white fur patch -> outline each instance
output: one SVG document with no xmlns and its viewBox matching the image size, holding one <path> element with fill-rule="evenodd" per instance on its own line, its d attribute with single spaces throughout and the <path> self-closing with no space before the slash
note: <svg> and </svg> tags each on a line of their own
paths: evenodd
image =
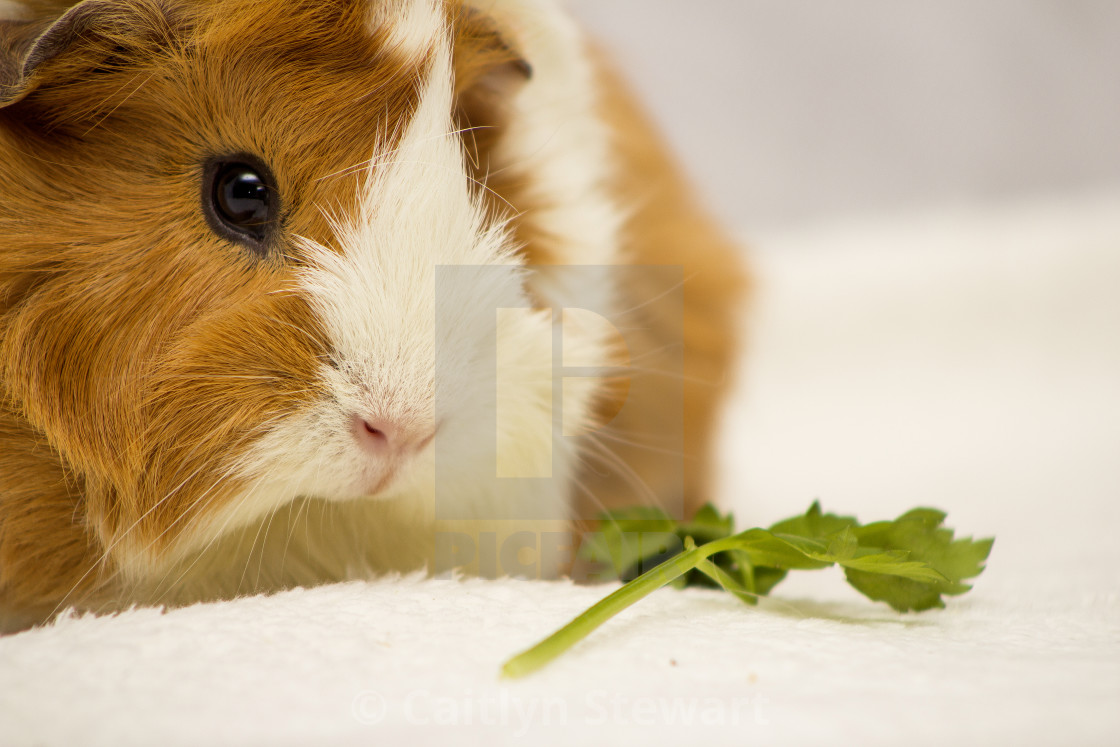
<svg viewBox="0 0 1120 747">
<path fill-rule="evenodd" d="M 373 33 L 386 33 L 388 37 L 388 46 L 396 52 L 411 58 L 420 57 L 426 54 L 432 49 L 437 38 L 433 33 L 433 29 L 439 28 L 443 22 L 439 5 L 435 0 L 375 0 L 371 5 L 370 28 Z"/>
<path fill-rule="evenodd" d="M 602 266 L 626 262 L 618 253 L 619 235 L 626 206 L 619 206 L 607 187 L 607 177 L 613 162 L 607 129 L 597 112 L 596 73 L 588 53 L 586 38 L 558 2 L 547 0 L 466 0 L 469 4 L 494 18 L 513 46 L 523 54 L 534 74 L 514 99 L 510 130 L 491 157 L 495 169 L 510 170 L 525 177 L 535 205 L 542 206 L 531 219 L 550 238 L 549 249 L 558 256 L 559 264 Z M 584 284 L 569 285 L 542 267 L 531 280 L 537 293 L 560 307 L 605 309 L 616 294 L 608 282 L 600 286 Z"/>
</svg>

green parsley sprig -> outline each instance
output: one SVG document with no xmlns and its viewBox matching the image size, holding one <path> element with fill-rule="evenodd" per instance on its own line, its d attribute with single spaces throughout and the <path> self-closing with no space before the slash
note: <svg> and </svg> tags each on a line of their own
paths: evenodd
<svg viewBox="0 0 1120 747">
<path fill-rule="evenodd" d="M 603 569 L 602 577 L 620 578 L 628 582 L 541 642 L 507 661 L 501 671 L 505 677 L 520 677 L 544 667 L 618 613 L 665 585 L 707 585 L 724 589 L 751 606 L 768 593 L 792 570 L 813 570 L 840 564 L 850 585 L 871 599 L 885 602 L 900 613 L 944 606 L 943 595 L 960 595 L 972 588 L 963 581 L 980 575 L 995 539 L 954 539 L 954 531 L 942 526 L 946 514 L 933 508 L 916 508 L 893 520 L 861 525 L 852 517 L 823 513 L 815 501 L 806 513 L 779 522 L 766 529 L 756 528 L 733 534 L 733 518 L 706 504 L 690 521 L 678 522 L 656 507 L 637 507 L 603 514 L 600 531 L 590 536 L 581 548 L 581 559 Z"/>
</svg>

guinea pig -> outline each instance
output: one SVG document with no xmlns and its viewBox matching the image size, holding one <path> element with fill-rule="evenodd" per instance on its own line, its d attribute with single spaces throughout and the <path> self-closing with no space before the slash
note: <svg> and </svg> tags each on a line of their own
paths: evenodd
<svg viewBox="0 0 1120 747">
<path fill-rule="evenodd" d="M 408 569 L 462 568 L 467 573 L 557 576 L 571 558 L 539 538 L 580 528 L 601 508 L 653 502 L 685 514 L 710 498 L 714 422 L 737 349 L 739 308 L 749 286 L 739 250 L 709 221 L 655 132 L 601 54 L 555 0 L 87 0 L 0 3 L 0 619 L 8 630 L 42 622 L 61 609 L 110 610 L 133 604 L 178 604 Z"/>
</svg>

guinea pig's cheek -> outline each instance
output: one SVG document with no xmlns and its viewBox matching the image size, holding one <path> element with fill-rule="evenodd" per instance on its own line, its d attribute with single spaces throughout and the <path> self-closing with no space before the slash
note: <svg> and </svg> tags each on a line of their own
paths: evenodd
<svg viewBox="0 0 1120 747">
<path fill-rule="evenodd" d="M 320 386 L 330 391 L 330 395 L 273 425 L 239 461 L 238 477 L 261 487 L 260 491 L 274 507 L 298 497 L 310 497 L 333 501 L 385 495 L 399 489 L 431 451 L 435 430 L 430 417 L 403 418 L 388 406 L 377 409 L 370 406 L 371 397 L 365 388 L 355 385 L 333 370 L 324 369 Z"/>
</svg>

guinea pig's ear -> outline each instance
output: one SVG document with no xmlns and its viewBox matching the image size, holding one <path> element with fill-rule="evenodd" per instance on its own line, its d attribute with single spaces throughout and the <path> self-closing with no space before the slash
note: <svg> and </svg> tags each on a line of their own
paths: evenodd
<svg viewBox="0 0 1120 747">
<path fill-rule="evenodd" d="M 0 20 L 0 107 L 16 102 L 29 92 L 28 79 L 31 73 L 25 73 L 25 69 L 30 68 L 26 64 L 31 49 L 45 27 L 44 24 L 17 20 Z"/>
<path fill-rule="evenodd" d="M 42 13 L 32 15 L 31 19 L 4 20 L 0 17 L 0 108 L 16 103 L 36 88 L 41 77 L 37 74 L 44 65 L 67 51 L 86 36 L 104 28 L 118 28 L 128 22 L 121 12 L 121 4 L 112 0 L 83 0 L 76 4 L 68 3 L 69 7 L 54 18 L 42 18 Z M 40 3 L 45 8 L 59 3 Z"/>
<path fill-rule="evenodd" d="M 454 23 L 455 33 L 454 62 L 459 113 L 464 125 L 476 128 L 492 128 L 500 126 L 504 121 L 508 104 L 519 88 L 532 78 L 532 70 L 530 65 L 507 38 L 492 18 L 473 8 L 463 7 L 458 13 Z"/>
</svg>

